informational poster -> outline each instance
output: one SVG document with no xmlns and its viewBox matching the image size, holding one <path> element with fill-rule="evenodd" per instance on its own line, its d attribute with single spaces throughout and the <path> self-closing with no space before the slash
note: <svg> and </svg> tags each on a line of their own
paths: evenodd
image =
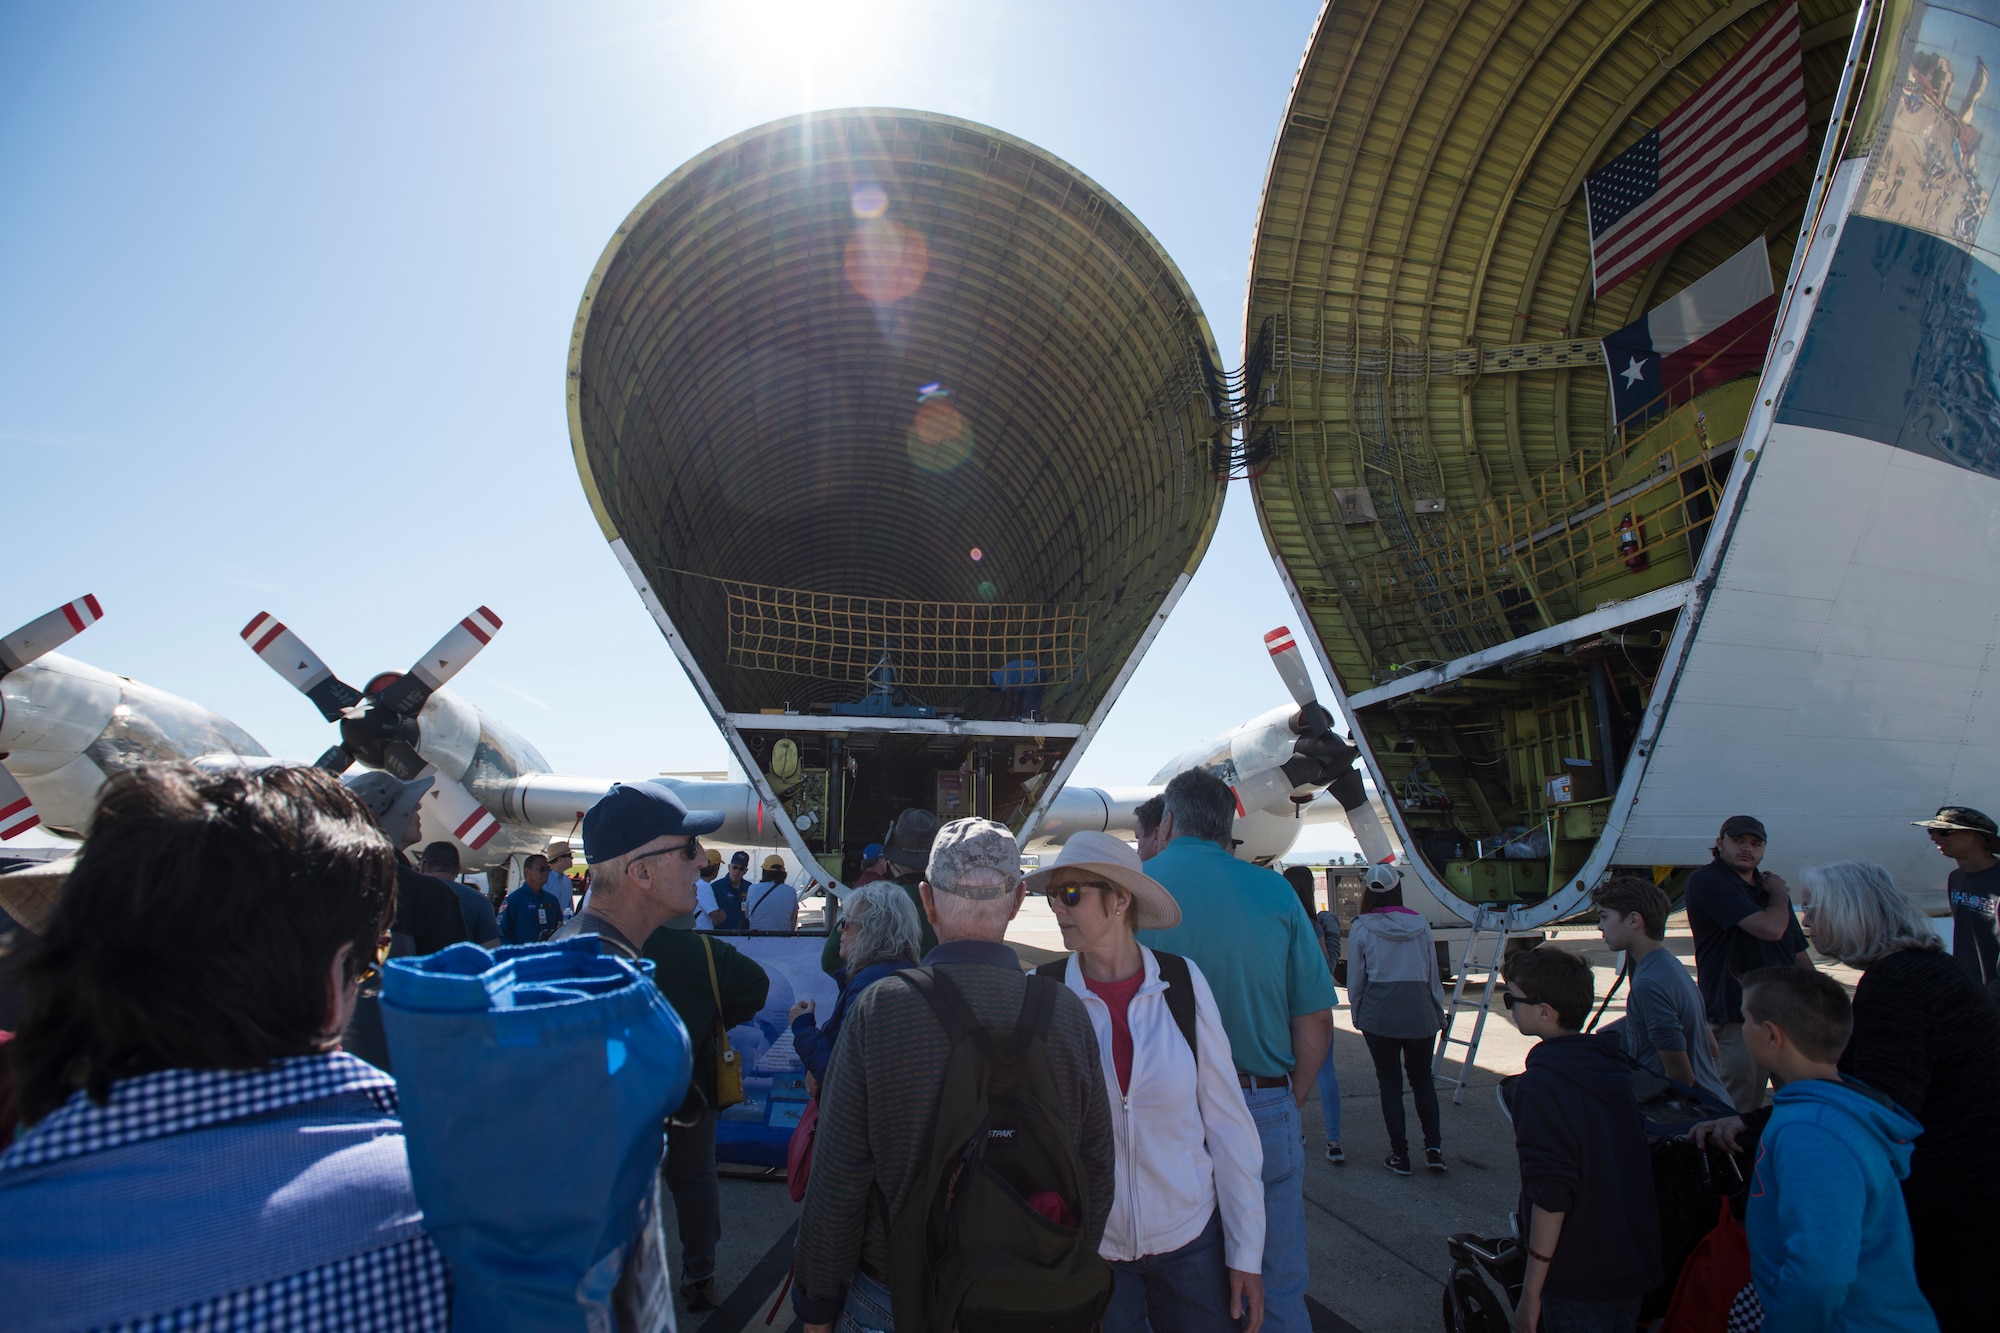
<svg viewBox="0 0 2000 1333">
<path fill-rule="evenodd" d="M 794 1049 L 788 1014 L 794 1001 L 812 998 L 820 1021 L 831 1016 L 839 992 L 835 982 L 819 967 L 823 936 L 726 936 L 739 952 L 757 962 L 771 979 L 766 1005 L 750 1021 L 729 1030 L 728 1037 L 742 1064 L 744 1102 L 720 1112 L 717 1131 L 717 1160 L 750 1166 L 783 1167 L 790 1138 L 806 1106 L 805 1070 Z"/>
</svg>

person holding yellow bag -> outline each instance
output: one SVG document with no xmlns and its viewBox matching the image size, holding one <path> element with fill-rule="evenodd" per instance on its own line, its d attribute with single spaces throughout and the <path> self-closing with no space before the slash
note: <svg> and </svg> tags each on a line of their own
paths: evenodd
<svg viewBox="0 0 2000 1333">
<path fill-rule="evenodd" d="M 684 1256 L 679 1287 L 683 1308 L 692 1313 L 715 1308 L 715 1256 L 721 1232 L 720 1198 L 715 1151 L 718 1109 L 742 1098 L 739 1066 L 732 1096 L 719 1095 L 718 1070 L 728 1028 L 749 1021 L 766 1003 L 771 979 L 761 966 L 725 941 L 691 929 L 695 918 L 688 914 L 658 929 L 645 941 L 641 955 L 655 963 L 654 981 L 685 1024 L 693 1047 L 693 1075 L 687 1099 L 669 1121 L 663 1178 L 672 1197 Z"/>
</svg>

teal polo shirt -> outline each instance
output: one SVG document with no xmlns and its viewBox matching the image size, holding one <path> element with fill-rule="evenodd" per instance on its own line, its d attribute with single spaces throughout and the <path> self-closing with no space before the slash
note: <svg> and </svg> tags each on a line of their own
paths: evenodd
<svg viewBox="0 0 2000 1333">
<path fill-rule="evenodd" d="M 1236 859 L 1215 842 L 1180 836 L 1144 865 L 1145 872 L 1168 889 L 1181 907 L 1182 923 L 1171 929 L 1138 931 L 1140 943 L 1187 957 L 1197 965 L 1213 990 L 1237 1069 L 1268 1078 L 1292 1071 L 1291 1018 L 1333 1009 L 1338 998 L 1310 921 L 1291 886 L 1277 872 Z"/>
</svg>

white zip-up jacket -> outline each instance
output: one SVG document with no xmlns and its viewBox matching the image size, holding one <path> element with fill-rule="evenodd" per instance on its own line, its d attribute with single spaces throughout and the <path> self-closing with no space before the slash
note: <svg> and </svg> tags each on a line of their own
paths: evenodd
<svg viewBox="0 0 2000 1333">
<path fill-rule="evenodd" d="M 1128 1092 L 1118 1088 L 1109 1007 L 1086 987 L 1078 959 L 1071 957 L 1064 980 L 1089 1011 L 1098 1040 L 1115 1139 L 1115 1191 L 1099 1253 L 1107 1260 L 1128 1260 L 1173 1251 L 1197 1239 L 1219 1204 L 1227 1267 L 1260 1274 L 1265 1232 L 1261 1141 L 1238 1082 L 1228 1040 L 1210 986 L 1192 960 L 1188 965 L 1195 992 L 1199 1067 L 1166 1002 L 1166 987 L 1153 951 L 1141 945 L 1144 979 L 1127 1008 L 1134 1053 Z"/>
</svg>

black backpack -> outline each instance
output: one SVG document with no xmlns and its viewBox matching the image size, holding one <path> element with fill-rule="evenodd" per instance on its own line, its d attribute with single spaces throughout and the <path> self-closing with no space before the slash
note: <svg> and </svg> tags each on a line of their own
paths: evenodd
<svg viewBox="0 0 2000 1333">
<path fill-rule="evenodd" d="M 888 1231 L 888 1284 L 897 1333 L 1087 1333 L 1099 1323 L 1112 1291 L 1113 1271 L 1081 1234 L 1093 1199 L 1055 1082 L 1046 1046 L 1060 983 L 1031 974 L 1019 1017 L 1011 1031 L 983 1026 L 947 973 L 925 967 L 896 973 L 931 1005 L 951 1044 L 937 1105 L 929 1153 Z M 1079 1225 L 1063 1226 L 1029 1204 L 1030 1197 L 1056 1194 Z"/>
<path fill-rule="evenodd" d="M 1169 986 L 1165 996 L 1167 1006 L 1191 1052 L 1198 1058 L 1196 1006 L 1188 962 L 1184 957 L 1159 950 L 1153 950 L 1162 978 Z M 1049 977 L 1065 985 L 1070 956 L 1066 956 L 1035 967 L 1033 975 Z"/>
</svg>

